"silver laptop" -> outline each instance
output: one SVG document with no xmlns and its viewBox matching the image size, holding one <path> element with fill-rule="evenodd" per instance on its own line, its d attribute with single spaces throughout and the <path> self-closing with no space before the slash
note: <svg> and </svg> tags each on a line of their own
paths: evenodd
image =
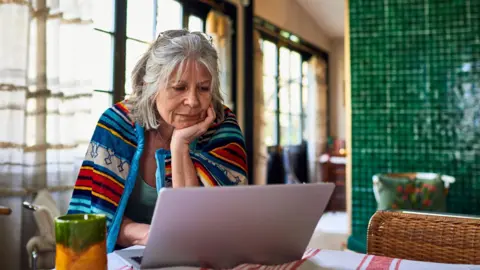
<svg viewBox="0 0 480 270">
<path fill-rule="evenodd" d="M 164 267 L 187 266 L 215 268 L 230 268 L 244 263 L 268 265 L 281 264 L 301 259 L 317 224 L 324 211 L 334 189 L 334 184 L 330 183 L 308 184 L 244 186 L 213 188 L 165 188 L 160 191 L 152 220 L 149 237 L 145 248 L 120 250 L 115 252 L 136 269 L 155 269 Z"/>
</svg>

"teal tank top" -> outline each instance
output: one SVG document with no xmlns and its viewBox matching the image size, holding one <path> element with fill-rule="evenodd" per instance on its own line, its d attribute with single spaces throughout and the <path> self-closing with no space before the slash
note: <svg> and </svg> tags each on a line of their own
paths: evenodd
<svg viewBox="0 0 480 270">
<path fill-rule="evenodd" d="M 151 222 L 156 202 L 158 196 L 157 192 L 155 188 L 147 184 L 142 177 L 138 174 L 135 184 L 127 204 L 125 211 L 125 216 L 131 219 L 135 222 L 140 223 L 150 224 Z"/>
</svg>

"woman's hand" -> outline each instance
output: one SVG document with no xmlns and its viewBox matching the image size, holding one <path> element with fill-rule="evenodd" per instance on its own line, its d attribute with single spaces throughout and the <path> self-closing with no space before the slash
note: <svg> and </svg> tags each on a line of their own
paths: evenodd
<svg viewBox="0 0 480 270">
<path fill-rule="evenodd" d="M 175 188 L 189 186 L 198 186 L 199 183 L 195 168 L 189 153 L 189 145 L 193 140 L 206 132 L 213 121 L 215 120 L 216 116 L 211 104 L 207 111 L 207 116 L 203 121 L 192 126 L 180 129 L 176 129 L 173 131 L 172 140 L 170 144 L 172 167 L 172 186 Z"/>
<path fill-rule="evenodd" d="M 117 244 L 124 247 L 128 247 L 134 245 L 146 245 L 149 235 L 150 225 L 141 223 L 137 223 L 126 217 L 124 217 L 121 225 L 119 235 L 117 240 Z"/>
<path fill-rule="evenodd" d="M 207 115 L 205 119 L 201 122 L 186 128 L 179 129 L 175 129 L 173 132 L 170 147 L 172 151 L 173 151 L 179 147 L 187 146 L 187 150 L 189 144 L 196 138 L 200 136 L 206 132 L 211 124 L 216 118 L 215 112 L 211 104 L 207 110 Z"/>
<path fill-rule="evenodd" d="M 133 245 L 141 245 L 146 246 L 149 235 L 150 225 L 146 224 L 138 223 L 134 223 L 137 225 L 135 229 L 136 230 L 135 235 L 136 233 L 135 239 L 132 241 Z"/>
</svg>

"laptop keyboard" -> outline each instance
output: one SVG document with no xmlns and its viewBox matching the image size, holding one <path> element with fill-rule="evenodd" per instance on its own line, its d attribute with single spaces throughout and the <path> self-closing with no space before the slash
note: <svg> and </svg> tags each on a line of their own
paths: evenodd
<svg viewBox="0 0 480 270">
<path fill-rule="evenodd" d="M 130 258 L 139 264 L 141 264 L 143 256 L 134 256 L 136 257 L 132 257 Z"/>
</svg>

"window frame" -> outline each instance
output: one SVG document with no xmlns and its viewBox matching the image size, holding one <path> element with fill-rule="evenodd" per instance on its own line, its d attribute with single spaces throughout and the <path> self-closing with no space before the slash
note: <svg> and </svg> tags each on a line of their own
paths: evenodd
<svg viewBox="0 0 480 270">
<path fill-rule="evenodd" d="M 273 43 L 277 46 L 277 72 L 275 80 L 276 80 L 276 102 L 277 106 L 275 111 L 276 115 L 276 125 L 275 129 L 276 135 L 276 141 L 274 145 L 267 145 L 268 148 L 274 149 L 282 145 L 281 143 L 280 112 L 280 101 L 279 97 L 280 83 L 280 48 L 284 47 L 291 51 L 299 52 L 301 56 L 300 75 L 300 99 L 301 107 L 300 117 L 301 121 L 300 136 L 301 139 L 300 144 L 306 139 L 304 136 L 304 131 L 306 124 L 304 120 L 308 113 L 306 112 L 307 108 L 304 108 L 302 100 L 304 88 L 303 80 L 303 63 L 309 61 L 311 57 L 316 56 L 323 59 L 328 67 L 328 54 L 324 51 L 309 43 L 303 40 L 291 32 L 280 28 L 264 19 L 257 16 L 254 19 L 255 28 L 260 34 L 261 40 L 267 40 Z M 329 134 L 329 106 L 327 101 L 326 115 L 326 122 L 327 134 Z M 328 69 L 327 67 L 326 78 L 326 84 L 329 85 L 328 76 Z M 327 100 L 329 99 L 329 91 L 327 86 Z M 291 120 L 291 112 L 288 113 Z"/>
<path fill-rule="evenodd" d="M 117 10 L 117 2 L 119 1 L 115 1 L 115 3 L 112 8 L 113 8 L 113 16 L 112 27 L 111 31 L 100 28 L 95 27 L 94 26 L 93 31 L 99 32 L 102 34 L 110 36 L 111 40 L 112 50 L 111 48 L 112 56 L 111 60 L 112 62 L 112 67 L 111 82 L 110 89 L 106 89 L 94 87 L 93 91 L 92 96 L 96 93 L 109 94 L 111 102 L 113 102 L 115 94 L 115 72 L 116 64 L 115 57 L 116 59 L 115 50 L 115 45 L 117 33 L 116 20 L 117 14 L 116 16 Z"/>
</svg>

